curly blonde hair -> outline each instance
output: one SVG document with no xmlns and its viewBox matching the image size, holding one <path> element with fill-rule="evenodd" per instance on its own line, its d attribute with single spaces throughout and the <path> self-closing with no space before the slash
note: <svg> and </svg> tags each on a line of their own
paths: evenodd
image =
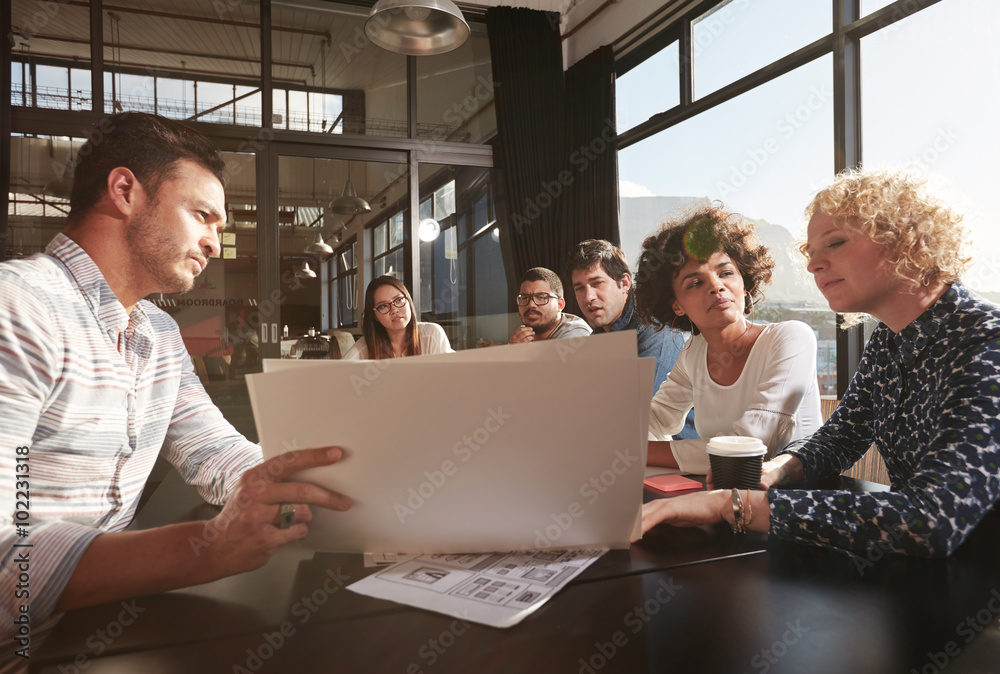
<svg viewBox="0 0 1000 674">
<path fill-rule="evenodd" d="M 883 248 L 886 261 L 896 275 L 914 287 L 954 283 L 970 264 L 971 258 L 966 251 L 966 230 L 961 224 L 962 216 L 926 191 L 924 181 L 902 171 L 883 169 L 874 170 L 848 169 L 839 174 L 831 184 L 818 192 L 806 209 L 807 219 L 819 212 L 830 216 L 845 229 L 865 235 Z M 798 248 L 808 258 L 804 242 Z"/>
</svg>

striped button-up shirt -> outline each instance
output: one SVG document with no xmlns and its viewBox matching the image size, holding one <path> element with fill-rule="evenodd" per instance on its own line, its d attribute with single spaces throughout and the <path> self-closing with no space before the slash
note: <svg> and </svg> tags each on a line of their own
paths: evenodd
<svg viewBox="0 0 1000 674">
<path fill-rule="evenodd" d="M 9 634 L 24 605 L 36 626 L 49 616 L 86 547 L 98 534 L 122 530 L 130 523 L 150 471 L 160 451 L 209 503 L 222 503 L 243 471 L 261 461 L 261 452 L 230 425 L 209 398 L 194 371 L 175 321 L 145 300 L 127 313 L 86 251 L 60 233 L 43 254 L 0 264 L 0 510 L 4 514 L 0 527 L 0 634 Z"/>
</svg>

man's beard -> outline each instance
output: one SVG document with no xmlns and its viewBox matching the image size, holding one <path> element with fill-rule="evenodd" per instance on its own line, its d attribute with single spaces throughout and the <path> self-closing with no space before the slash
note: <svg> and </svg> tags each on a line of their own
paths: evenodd
<svg viewBox="0 0 1000 674">
<path fill-rule="evenodd" d="M 522 322 L 532 328 L 536 333 L 543 333 L 554 327 L 558 322 L 558 315 L 554 316 L 548 316 L 543 314 L 530 317 L 525 317 Z"/>
<path fill-rule="evenodd" d="M 191 257 L 191 252 L 185 249 L 182 244 L 170 239 L 165 233 L 157 218 L 157 213 L 155 200 L 134 219 L 126 233 L 126 242 L 131 252 L 133 261 L 157 287 L 153 292 L 168 293 L 181 293 L 190 291 L 194 285 L 194 277 L 178 271 L 179 265 Z"/>
</svg>

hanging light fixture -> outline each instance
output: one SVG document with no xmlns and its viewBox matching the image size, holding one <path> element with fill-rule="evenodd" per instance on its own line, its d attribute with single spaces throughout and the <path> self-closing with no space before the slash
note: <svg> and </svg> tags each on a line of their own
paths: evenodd
<svg viewBox="0 0 1000 674">
<path fill-rule="evenodd" d="M 295 271 L 294 276 L 297 278 L 316 278 L 316 274 L 309 266 L 308 262 L 304 261 L 301 267 Z"/>
<path fill-rule="evenodd" d="M 350 162 L 348 162 L 348 179 L 345 185 L 342 196 L 334 198 L 329 205 L 329 209 L 334 213 L 345 215 L 353 215 L 370 212 L 371 208 L 370 204 L 365 200 L 357 195 L 350 176 Z"/>
<path fill-rule="evenodd" d="M 314 254 L 321 254 L 328 255 L 333 253 L 333 248 L 328 244 L 324 240 L 321 232 L 317 232 L 314 237 L 312 242 L 305 247 L 304 252 Z"/>
<path fill-rule="evenodd" d="M 389 51 L 407 55 L 422 56 L 446 53 L 463 45 L 469 37 L 470 29 L 461 12 L 451 0 L 378 0 L 373 6 L 365 25 L 365 32 L 373 43 Z"/>
<path fill-rule="evenodd" d="M 437 239 L 441 231 L 440 224 L 435 220 L 431 218 L 425 218 L 419 222 L 418 237 L 422 242 L 431 242 Z"/>
</svg>

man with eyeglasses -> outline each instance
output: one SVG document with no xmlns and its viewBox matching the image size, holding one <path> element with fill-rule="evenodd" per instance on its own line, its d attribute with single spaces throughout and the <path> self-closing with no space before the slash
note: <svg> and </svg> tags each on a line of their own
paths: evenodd
<svg viewBox="0 0 1000 674">
<path fill-rule="evenodd" d="M 589 325 L 582 319 L 576 316 L 561 312 L 565 306 L 562 284 L 557 274 L 546 268 L 536 267 L 529 270 L 522 275 L 519 292 L 516 298 L 522 326 L 511 335 L 510 344 L 515 344 L 545 340 L 589 336 L 592 331 Z"/>
</svg>

